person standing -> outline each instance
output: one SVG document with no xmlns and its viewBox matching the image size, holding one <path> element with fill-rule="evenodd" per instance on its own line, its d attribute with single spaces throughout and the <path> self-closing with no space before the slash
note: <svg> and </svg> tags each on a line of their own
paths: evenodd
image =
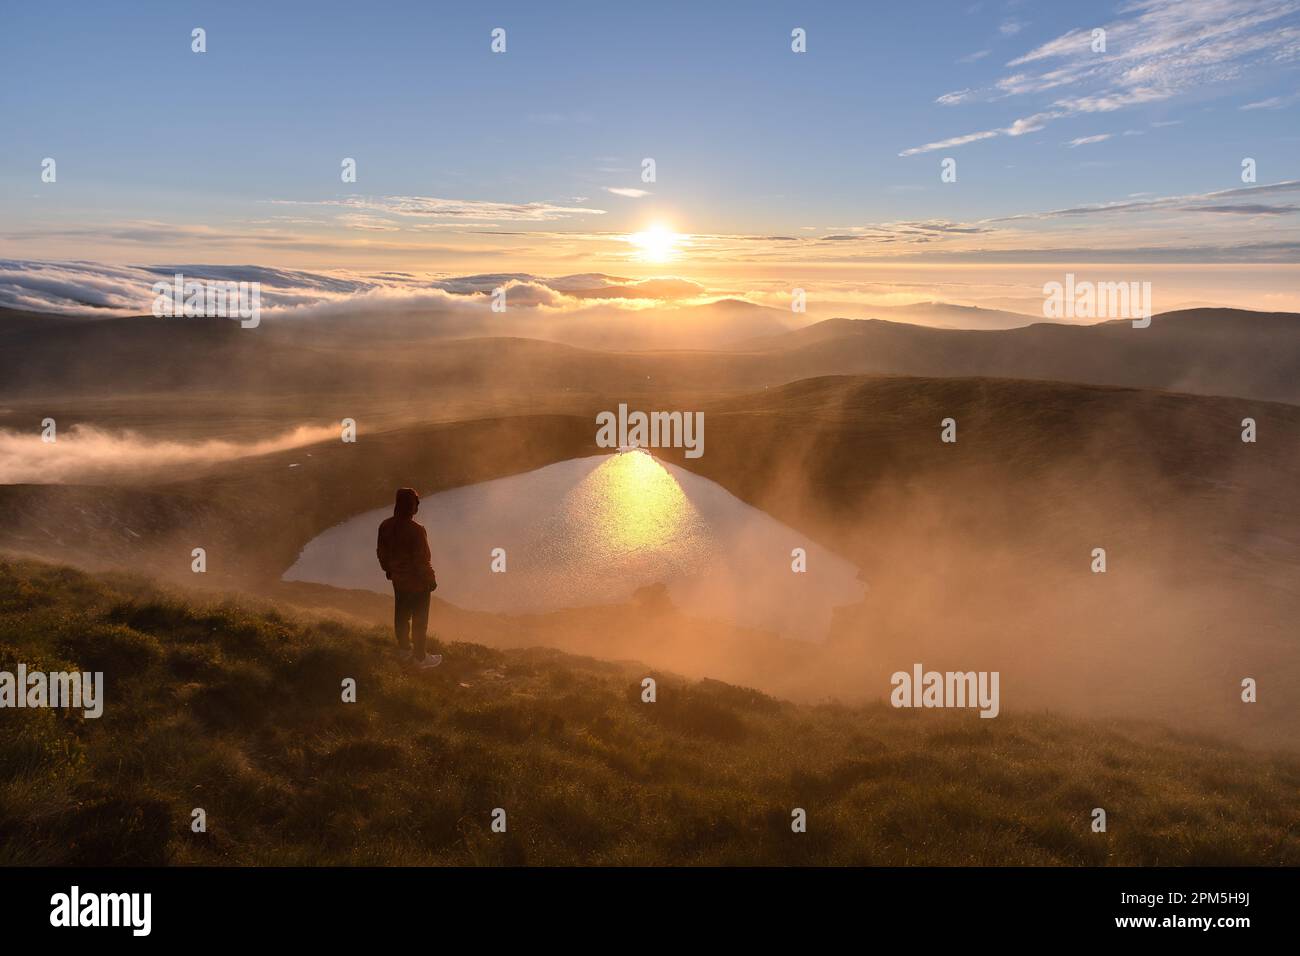
<svg viewBox="0 0 1300 956">
<path fill-rule="evenodd" d="M 376 553 L 381 566 L 394 588 L 394 627 L 400 654 L 422 668 L 437 667 L 442 661 L 442 655 L 426 654 L 427 629 L 431 592 L 437 588 L 436 576 L 431 564 L 431 554 L 425 528 L 413 519 L 419 507 L 419 496 L 413 488 L 399 488 L 396 493 L 393 516 L 384 520 L 379 527 Z"/>
</svg>

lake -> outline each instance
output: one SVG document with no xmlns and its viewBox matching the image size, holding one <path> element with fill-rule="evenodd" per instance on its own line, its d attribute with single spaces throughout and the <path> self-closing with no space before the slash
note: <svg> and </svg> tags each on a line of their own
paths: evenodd
<svg viewBox="0 0 1300 956">
<path fill-rule="evenodd" d="M 825 637 L 833 607 L 860 601 L 865 590 L 854 565 L 729 493 L 723 486 L 638 450 L 563 461 L 526 473 L 448 490 L 422 498 L 417 520 L 427 528 L 439 585 L 436 596 L 465 609 L 512 614 L 626 602 L 638 588 L 662 582 L 674 604 L 686 614 L 769 630 L 811 641 Z M 392 593 L 375 555 L 377 526 L 392 510 L 388 507 L 360 514 L 310 540 L 284 579 Z M 807 573 L 793 573 L 791 551 L 800 546 L 807 552 Z M 507 571 L 492 572 L 492 551 L 504 548 Z"/>
</svg>

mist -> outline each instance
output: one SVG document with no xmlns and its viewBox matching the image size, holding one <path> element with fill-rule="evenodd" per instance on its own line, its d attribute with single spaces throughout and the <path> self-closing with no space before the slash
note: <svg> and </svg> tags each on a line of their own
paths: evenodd
<svg viewBox="0 0 1300 956">
<path fill-rule="evenodd" d="M 166 470 L 173 475 L 182 474 L 189 467 L 232 461 L 310 445 L 339 435 L 337 426 L 300 426 L 264 440 L 239 442 L 216 439 L 193 442 L 148 438 L 129 431 L 114 433 L 84 424 L 75 424 L 63 432 L 56 432 L 54 441 L 43 441 L 40 431 L 24 432 L 0 429 L 0 484 L 64 484 L 106 480 Z"/>
</svg>

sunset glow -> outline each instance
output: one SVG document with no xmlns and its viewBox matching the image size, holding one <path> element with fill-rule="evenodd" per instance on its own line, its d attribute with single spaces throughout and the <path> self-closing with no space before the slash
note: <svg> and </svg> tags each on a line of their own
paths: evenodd
<svg viewBox="0 0 1300 956">
<path fill-rule="evenodd" d="M 643 230 L 628 237 L 629 242 L 638 248 L 638 258 L 644 261 L 659 263 L 673 261 L 678 255 L 678 246 L 685 237 L 675 233 L 667 226 L 661 223 L 653 223 Z"/>
</svg>

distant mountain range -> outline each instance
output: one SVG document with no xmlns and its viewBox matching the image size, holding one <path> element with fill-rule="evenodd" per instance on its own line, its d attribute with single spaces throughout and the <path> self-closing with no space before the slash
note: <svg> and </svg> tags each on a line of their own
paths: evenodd
<svg viewBox="0 0 1300 956">
<path fill-rule="evenodd" d="M 1017 328 L 1042 321 L 1041 316 L 1026 315 L 1017 312 L 938 302 L 928 302 L 897 306 L 871 306 L 865 309 L 871 317 L 951 329 L 998 329 Z"/>
<path fill-rule="evenodd" d="M 1083 326 L 1042 322 L 1010 330 L 944 330 L 878 320 L 832 319 L 782 335 L 751 340 L 747 348 L 760 354 L 779 353 L 786 368 L 811 374 L 880 372 L 937 376 L 983 376 L 1068 381 L 1249 397 L 1295 403 L 1300 400 L 1300 315 L 1223 309 L 1200 309 L 1158 314 L 1148 328 L 1135 328 L 1126 320 Z"/>
<path fill-rule="evenodd" d="M 760 388 L 827 374 L 901 374 L 940 377 L 984 376 L 1151 388 L 1300 403 L 1300 314 L 1201 309 L 1161 314 L 1142 330 L 1125 321 L 1083 326 L 1043 323 L 1003 330 L 949 330 L 881 320 L 832 319 L 791 331 L 774 331 L 774 310 L 748 304 L 713 303 L 660 316 L 638 312 L 640 326 L 695 324 L 720 339 L 756 324 L 767 333 L 722 350 L 645 350 L 647 341 L 671 340 L 669 327 L 637 336 L 617 323 L 589 331 L 601 352 L 514 337 L 448 339 L 447 330 L 427 317 L 386 314 L 381 318 L 280 320 L 247 330 L 228 320 L 135 318 L 84 320 L 0 310 L 0 396 L 118 394 L 151 390 L 201 390 L 215 387 L 276 392 L 329 388 L 364 390 L 378 377 L 403 384 L 412 395 L 433 394 L 445 383 L 470 381 L 534 383 L 616 394 L 628 388 L 665 385 L 683 389 Z"/>
</svg>

